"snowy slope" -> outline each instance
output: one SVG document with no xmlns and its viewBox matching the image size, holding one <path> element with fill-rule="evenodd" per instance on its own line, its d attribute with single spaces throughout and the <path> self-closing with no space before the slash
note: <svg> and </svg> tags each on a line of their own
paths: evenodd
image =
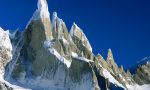
<svg viewBox="0 0 150 90">
<path fill-rule="evenodd" d="M 150 85 L 147 84 L 143 85 L 139 86 L 141 85 L 134 84 L 136 85 L 127 85 L 128 90 L 150 90 Z"/>
</svg>

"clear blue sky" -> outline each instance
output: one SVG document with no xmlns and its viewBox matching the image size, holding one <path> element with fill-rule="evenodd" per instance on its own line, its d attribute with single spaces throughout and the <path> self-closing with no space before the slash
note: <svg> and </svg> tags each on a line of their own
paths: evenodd
<svg viewBox="0 0 150 90">
<path fill-rule="evenodd" d="M 59 17 L 63 19 L 65 21 L 68 28 L 70 30 L 72 23 L 75 22 L 79 25 L 78 26 L 82 28 L 87 36 L 93 48 L 93 52 L 96 54 L 99 53 L 103 55 L 105 59 L 107 57 L 106 56 L 108 48 L 111 48 L 112 50 L 117 63 L 120 65 L 122 64 L 126 67 L 128 67 L 145 57 L 150 55 L 150 1 L 148 0 L 48 0 L 49 8 L 51 15 L 52 15 L 53 10 L 57 12 Z M 27 23 L 31 17 L 36 8 L 37 0 L 0 0 L 0 26 L 5 29 L 10 29 L 15 30 L 13 29 L 19 28 L 22 30 L 24 29 Z"/>
</svg>

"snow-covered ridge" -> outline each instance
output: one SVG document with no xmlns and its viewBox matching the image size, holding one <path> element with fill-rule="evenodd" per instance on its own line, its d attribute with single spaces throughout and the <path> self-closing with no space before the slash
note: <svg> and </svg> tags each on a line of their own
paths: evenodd
<svg viewBox="0 0 150 90">
<path fill-rule="evenodd" d="M 125 87 L 117 81 L 110 73 L 111 72 L 109 72 L 105 69 L 103 67 L 103 73 L 104 77 L 109 79 L 110 82 L 114 84 L 123 88 Z"/>
<path fill-rule="evenodd" d="M 72 57 L 78 59 L 82 61 L 89 62 L 93 62 L 93 61 L 83 57 L 78 56 L 77 53 L 73 52 L 72 53 Z"/>
<path fill-rule="evenodd" d="M 150 90 L 150 85 L 149 84 L 141 85 L 141 86 L 137 84 L 133 85 L 126 85 L 128 89 L 129 90 Z"/>
<path fill-rule="evenodd" d="M 68 60 L 66 59 L 57 52 L 52 46 L 53 46 L 53 42 L 49 41 L 45 41 L 44 44 L 44 48 L 48 49 L 49 53 L 50 53 L 56 56 L 58 59 L 59 60 L 63 63 L 69 68 L 71 65 L 71 60 Z"/>
</svg>

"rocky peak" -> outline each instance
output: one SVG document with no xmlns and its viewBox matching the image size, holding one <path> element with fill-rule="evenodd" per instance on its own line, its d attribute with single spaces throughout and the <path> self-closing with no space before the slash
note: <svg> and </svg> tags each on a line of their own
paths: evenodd
<svg viewBox="0 0 150 90">
<path fill-rule="evenodd" d="M 68 38 L 68 31 L 66 26 L 63 20 L 58 17 L 56 12 L 54 12 L 52 18 L 53 16 L 52 21 L 52 29 L 53 37 L 55 38 L 62 39 L 62 38 L 67 40 Z"/>
<path fill-rule="evenodd" d="M 120 73 L 123 75 L 125 75 L 126 74 L 124 70 L 124 67 L 121 65 L 119 69 Z"/>
<path fill-rule="evenodd" d="M 45 0 L 38 0 L 37 8 L 38 6 L 38 8 L 34 14 L 32 18 L 32 19 L 37 20 L 37 19 L 50 18 L 50 14 L 48 8 L 47 1 Z"/>
<path fill-rule="evenodd" d="M 118 67 L 114 60 L 114 59 L 111 49 L 108 49 L 107 60 L 106 61 L 108 65 L 112 70 L 112 73 L 117 74 L 118 72 Z"/>
<path fill-rule="evenodd" d="M 123 72 L 124 70 L 123 66 L 121 64 L 120 69 L 120 71 Z"/>
<path fill-rule="evenodd" d="M 110 60 L 114 61 L 113 55 L 111 49 L 108 49 L 107 60 Z"/>
<path fill-rule="evenodd" d="M 81 44 L 82 44 L 82 46 L 89 50 L 91 52 L 92 52 L 92 48 L 87 38 L 83 32 L 82 29 L 80 29 L 74 22 L 73 24 L 70 32 L 70 36 L 73 38 L 74 42 L 74 43 L 78 43 L 75 41 L 79 41 L 80 43 Z M 76 45 L 79 47 L 81 45 Z"/>
<path fill-rule="evenodd" d="M 104 60 L 104 59 L 101 54 L 98 53 L 97 58 L 99 60 Z"/>
<path fill-rule="evenodd" d="M 126 74 L 128 75 L 126 76 L 132 76 L 131 72 L 129 71 L 131 70 L 127 70 Z"/>
<path fill-rule="evenodd" d="M 29 36 L 30 38 L 32 34 L 33 37 L 33 33 L 35 37 L 40 39 L 38 40 L 40 40 L 42 36 L 44 40 L 47 39 L 45 40 L 49 40 L 53 39 L 53 38 L 52 34 L 51 29 L 50 14 L 48 10 L 48 6 L 46 0 L 38 0 L 37 9 L 28 23 L 26 27 L 26 32 L 30 32 L 31 35 Z M 38 37 L 41 36 L 40 38 Z M 42 42 L 43 44 L 43 41 Z"/>
<path fill-rule="evenodd" d="M 99 62 L 104 68 L 108 69 L 108 66 L 105 60 L 101 54 L 99 54 L 96 56 Z"/>
</svg>

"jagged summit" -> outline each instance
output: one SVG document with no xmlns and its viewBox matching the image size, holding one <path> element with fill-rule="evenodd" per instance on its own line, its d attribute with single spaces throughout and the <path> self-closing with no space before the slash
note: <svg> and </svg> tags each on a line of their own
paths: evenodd
<svg viewBox="0 0 150 90">
<path fill-rule="evenodd" d="M 49 22 L 50 24 L 50 14 L 48 8 L 47 0 L 38 0 L 37 7 L 37 8 L 30 20 L 28 22 L 25 28 L 26 30 L 28 28 L 29 24 L 33 21 L 37 20 L 41 20 L 43 22 Z"/>
<path fill-rule="evenodd" d="M 45 0 L 38 0 L 37 8 L 38 6 L 38 8 L 34 14 L 32 18 L 34 20 L 36 20 L 42 18 L 50 18 L 50 14 L 48 8 L 47 1 Z"/>
<path fill-rule="evenodd" d="M 59 39 L 66 39 L 67 41 L 68 37 L 68 34 L 69 36 L 68 31 L 68 30 L 66 26 L 64 21 L 58 17 L 56 12 L 53 12 L 52 21 L 52 30 L 53 36 L 56 40 L 56 38 Z"/>
<path fill-rule="evenodd" d="M 79 41 L 80 39 L 83 45 L 84 46 L 90 51 L 92 52 L 92 48 L 87 38 L 83 32 L 83 30 L 77 26 L 78 25 L 74 22 L 71 28 L 70 34 L 71 36 L 79 39 Z"/>
<path fill-rule="evenodd" d="M 107 60 L 113 60 L 114 62 L 113 53 L 112 55 L 112 50 L 110 49 L 108 49 Z"/>
</svg>

